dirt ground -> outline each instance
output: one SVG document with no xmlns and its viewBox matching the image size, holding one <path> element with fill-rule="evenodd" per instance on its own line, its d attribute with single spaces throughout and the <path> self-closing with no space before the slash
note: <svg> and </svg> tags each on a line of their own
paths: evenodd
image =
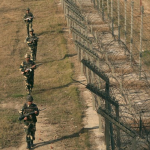
<svg viewBox="0 0 150 150">
<path fill-rule="evenodd" d="M 25 54 L 28 50 L 27 46 L 24 42 L 26 35 L 25 25 L 22 18 L 24 14 L 26 7 L 30 7 L 35 15 L 35 19 L 33 25 L 35 31 L 39 37 L 38 53 L 37 55 L 38 59 L 37 63 L 42 63 L 43 65 L 36 69 L 35 84 L 33 95 L 37 104 L 38 104 L 39 108 L 43 108 L 47 107 L 46 111 L 42 111 L 38 117 L 35 145 L 32 149 L 43 150 L 48 150 L 52 149 L 57 150 L 86 150 L 90 149 L 94 150 L 98 149 L 105 150 L 105 145 L 103 141 L 104 137 L 103 133 L 100 133 L 98 127 L 98 117 L 95 111 L 93 110 L 90 92 L 86 90 L 84 86 L 72 82 L 71 78 L 76 73 L 75 78 L 80 81 L 84 80 L 86 82 L 84 77 L 80 75 L 79 63 L 73 64 L 73 63 L 77 62 L 77 57 L 73 42 L 71 42 L 71 36 L 69 36 L 67 31 L 65 33 L 72 46 L 70 51 L 66 45 L 67 41 L 62 37 L 61 40 L 58 36 L 62 35 L 61 32 L 67 30 L 63 15 L 61 11 L 61 4 L 59 0 L 53 1 L 52 5 L 49 5 L 52 0 L 1 0 L 0 7 L 1 16 L 0 21 L 1 21 L 0 28 L 0 54 L 0 76 L 1 80 L 0 85 L 0 107 L 4 109 L 12 109 L 19 110 L 24 102 L 26 93 L 24 87 L 23 79 L 19 71 L 19 66 L 23 59 Z M 82 98 L 79 100 L 75 99 L 76 105 L 84 110 L 79 110 L 83 116 L 77 114 L 78 109 L 72 105 L 71 100 L 74 95 L 71 98 L 72 91 L 68 92 L 70 88 L 74 88 L 74 83 L 80 90 Z M 26 148 L 25 135 L 16 137 L 21 139 L 16 147 L 11 145 L 7 148 L 2 148 L 5 150 L 23 150 Z M 75 116 L 83 119 L 83 124 L 79 125 L 75 118 Z M 81 103 L 86 103 L 87 109 L 78 105 Z M 143 5 L 146 6 L 148 2 L 143 0 Z M 59 106 L 55 107 L 55 101 L 58 101 Z M 65 114 L 65 122 L 63 116 L 59 116 L 61 113 Z M 59 25 L 55 24 L 59 19 Z M 58 18 L 53 17 L 56 13 Z M 66 93 L 66 95 L 61 95 L 61 93 Z M 80 100 L 84 97 L 84 102 Z M 50 112 L 51 118 L 48 117 Z M 55 35 L 56 31 L 59 35 Z M 65 75 L 69 73 L 69 77 Z M 70 110 L 70 106 L 74 111 Z M 69 59 L 64 60 L 64 58 L 69 58 Z M 67 98 L 69 101 L 65 101 Z M 50 71 L 48 71 L 50 67 Z"/>
<path fill-rule="evenodd" d="M 77 85 L 71 79 L 75 72 L 78 74 L 75 70 L 73 63 L 70 59 L 72 58 L 77 60 L 77 56 L 72 42 L 71 41 L 72 47 L 71 51 L 66 45 L 68 43 L 65 37 L 64 39 L 64 34 L 68 34 L 68 32 L 64 32 L 66 25 L 62 11 L 60 1 L 46 0 L 35 1 L 27 0 L 1 0 L 0 7 L 1 16 L 0 21 L 1 21 L 0 28 L 1 35 L 0 36 L 0 71 L 1 69 L 0 76 L 1 80 L 0 85 L 0 107 L 3 109 L 14 109 L 16 112 L 20 109 L 25 101 L 26 93 L 24 87 L 23 78 L 20 73 L 19 69 L 20 63 L 24 60 L 24 56 L 28 49 L 27 45 L 24 42 L 26 35 L 25 25 L 23 20 L 23 16 L 27 7 L 30 7 L 35 17 L 33 24 L 34 31 L 39 37 L 37 59 L 37 63 L 43 63 L 35 72 L 35 86 L 33 92 L 34 102 L 37 103 L 39 108 L 47 108 L 46 110 L 42 111 L 38 117 L 35 145 L 32 149 L 43 150 L 53 149 L 58 150 L 75 150 L 92 149 L 96 150 L 96 146 L 94 140 L 90 140 L 94 137 L 99 139 L 99 137 L 91 134 L 88 129 L 84 129 L 84 127 L 82 119 L 85 112 L 85 101 L 79 99 L 78 94 Z M 20 135 L 22 132 L 18 135 L 14 132 L 12 139 L 16 139 L 18 147 L 13 145 L 17 145 L 13 143 L 4 146 L 3 150 L 23 150 L 26 148 L 25 135 Z M 1 132 L 5 132 L 4 127 L 0 127 Z M 6 134 L 6 139 L 8 139 L 9 134 Z M 23 123 L 17 125 L 23 127 Z M 1 118 L 5 118 L 5 116 L 0 116 Z M 69 35 L 68 39 L 72 39 Z"/>
</svg>

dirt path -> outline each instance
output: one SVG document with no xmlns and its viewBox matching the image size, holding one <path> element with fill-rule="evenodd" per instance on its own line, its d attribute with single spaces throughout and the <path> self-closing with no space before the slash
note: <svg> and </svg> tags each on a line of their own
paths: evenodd
<svg viewBox="0 0 150 150">
<path fill-rule="evenodd" d="M 36 138 L 34 142 L 35 144 L 34 143 L 34 148 L 31 149 L 42 150 L 47 150 L 51 149 L 60 150 L 64 148 L 57 146 L 56 142 L 62 139 L 57 139 L 56 133 L 55 132 L 55 128 L 52 126 L 47 122 L 47 118 L 45 118 L 45 113 L 46 109 L 45 111 L 41 111 L 39 116 L 37 118 L 38 120 L 36 126 L 37 131 L 36 132 Z M 19 103 L 15 103 L 10 102 L 6 103 L 2 103 L 1 105 L 1 108 L 14 108 L 19 111 L 22 106 L 23 105 Z M 2 150 L 25 150 L 27 145 L 25 141 L 25 134 L 23 138 L 21 141 L 21 143 L 22 143 L 20 147 L 13 147 L 5 148 Z M 44 106 L 42 105 L 42 107 L 46 107 Z M 23 125 L 23 120 L 22 123 Z"/>
<path fill-rule="evenodd" d="M 83 120 L 85 130 L 86 129 L 90 129 L 90 133 L 92 134 L 92 139 L 93 137 L 95 144 L 96 142 L 96 149 L 99 150 L 106 150 L 106 148 L 104 140 L 104 135 L 103 131 L 100 131 L 99 128 L 99 118 L 97 112 L 93 109 L 92 98 L 91 92 L 85 88 L 85 86 L 80 84 L 79 87 L 80 91 L 82 91 L 81 96 L 82 96 L 86 103 L 87 108 L 85 112 L 85 116 Z M 85 76 L 81 76 L 81 74 L 78 78 L 79 81 L 86 81 L 86 80 Z"/>
<path fill-rule="evenodd" d="M 34 28 L 36 32 L 40 36 L 38 51 L 38 60 L 44 64 L 36 70 L 34 94 L 35 99 L 35 103 L 42 103 L 42 106 L 38 104 L 38 108 L 50 106 L 50 108 L 40 113 L 38 117 L 35 145 L 33 149 L 42 150 L 47 150 L 51 149 L 58 150 L 66 150 L 86 149 L 82 146 L 85 140 L 80 133 L 74 123 L 71 124 L 68 129 L 68 133 L 57 133 L 61 130 L 64 130 L 65 126 L 67 128 L 67 122 L 60 122 L 66 124 L 60 128 L 59 124 L 59 120 L 57 124 L 57 117 L 61 112 L 56 116 L 56 125 L 55 123 L 55 119 L 53 124 L 49 123 L 45 117 L 54 105 L 51 105 L 52 101 L 58 97 L 58 101 L 64 97 L 67 98 L 63 94 L 62 98 L 60 95 L 54 93 L 51 97 L 48 97 L 49 93 L 53 91 L 52 87 L 56 91 L 57 89 L 63 92 L 62 87 L 70 87 L 65 85 L 64 86 L 61 76 L 56 79 L 51 74 L 53 73 L 46 71 L 50 68 L 51 70 L 57 72 L 57 75 L 64 73 L 59 69 L 65 66 L 58 67 L 60 61 L 64 56 L 64 51 L 58 51 L 59 43 L 58 45 L 59 38 L 55 39 L 55 35 L 52 35 L 56 32 L 62 32 L 62 29 L 59 29 L 61 24 L 59 25 L 57 31 L 54 30 L 55 25 L 55 18 L 48 18 L 49 16 L 49 9 L 53 9 L 49 5 L 49 0 L 41 1 L 37 1 L 38 5 L 36 6 L 33 1 L 29 1 L 15 0 L 16 1 L 3 0 L 0 6 L 0 12 L 2 12 L 2 18 L 0 19 L 4 24 L 0 25 L 1 36 L 0 47 L 1 52 L 0 61 L 0 68 L 4 72 L 0 74 L 1 80 L 1 85 L 0 89 L 1 99 L 6 101 L 1 103 L 1 108 L 12 108 L 18 110 L 21 108 L 25 98 L 16 98 L 15 96 L 23 94 L 25 96 L 23 80 L 18 69 L 21 62 L 24 58 L 24 54 L 28 51 L 27 45 L 23 42 L 26 36 L 25 26 L 22 20 L 21 20 L 24 13 L 25 8 L 29 6 L 32 8 L 35 8 L 34 13 L 37 14 L 36 19 L 34 23 Z M 97 115 L 93 109 L 92 110 L 92 105 L 90 93 L 85 89 L 82 89 L 84 97 L 87 101 L 87 106 L 89 107 L 86 112 L 87 117 L 84 118 L 85 129 L 90 129 L 90 132 L 94 131 L 95 135 L 91 137 L 96 140 L 98 149 L 104 150 L 102 148 L 103 143 L 99 142 L 100 138 L 104 136 L 98 132 L 98 119 Z M 4 150 L 26 150 L 25 134 L 22 140 L 20 140 L 21 146 L 19 147 L 14 147 L 4 148 Z M 62 14 L 56 9 L 54 13 L 58 15 L 58 19 L 62 18 Z M 80 143 L 81 140 L 81 144 L 77 147 L 71 145 L 75 143 Z M 50 19 L 52 19 L 53 24 L 47 25 Z M 54 84 L 54 80 L 58 80 L 59 84 Z M 59 107 L 66 106 L 66 104 L 60 106 L 55 108 L 59 110 Z M 53 64 L 53 61 L 57 61 L 57 65 Z M 67 108 L 65 109 L 67 113 L 72 115 L 73 113 L 67 112 Z M 69 146 L 69 139 L 72 143 Z M 78 80 L 82 79 L 81 75 Z M 62 43 L 66 41 L 62 39 Z M 53 68 L 57 68 L 58 69 L 53 70 Z M 69 105 L 73 106 L 69 102 Z M 97 148 L 95 146 L 94 150 Z M 40 13 L 38 13 L 40 9 Z M 57 126 L 59 129 L 58 131 Z"/>
</svg>

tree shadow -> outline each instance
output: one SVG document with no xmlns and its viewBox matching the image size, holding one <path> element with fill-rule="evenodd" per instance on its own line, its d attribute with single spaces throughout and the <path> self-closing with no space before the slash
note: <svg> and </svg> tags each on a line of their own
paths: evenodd
<svg viewBox="0 0 150 150">
<path fill-rule="evenodd" d="M 52 90 L 59 89 L 63 88 L 68 87 L 74 83 L 75 82 L 71 82 L 69 83 L 61 86 L 55 87 L 54 87 L 46 89 L 42 89 L 34 91 L 33 92 L 34 94 L 38 94 L 48 91 Z"/>
<path fill-rule="evenodd" d="M 61 141 L 67 139 L 78 137 L 80 136 L 80 134 L 86 133 L 90 130 L 97 129 L 100 127 L 96 126 L 95 127 L 89 128 L 82 128 L 79 132 L 73 133 L 74 134 L 64 136 L 54 140 L 52 140 L 41 142 L 34 144 L 34 147 L 31 149 L 36 149 L 36 148 L 44 146 L 50 144 Z"/>
<path fill-rule="evenodd" d="M 65 56 L 61 59 L 59 60 L 64 60 L 66 58 L 76 56 L 78 54 L 65 54 Z"/>
<path fill-rule="evenodd" d="M 60 61 L 65 59 L 66 58 L 73 57 L 77 55 L 78 54 L 64 54 L 66 55 L 62 58 L 57 60 L 55 59 L 56 60 L 51 60 L 39 62 L 38 61 L 35 63 L 39 63 L 46 64 L 52 62 Z"/>
<path fill-rule="evenodd" d="M 44 31 L 40 33 L 37 34 L 37 36 L 39 36 L 47 34 L 55 33 L 55 30 L 50 30 L 52 31 Z"/>
</svg>

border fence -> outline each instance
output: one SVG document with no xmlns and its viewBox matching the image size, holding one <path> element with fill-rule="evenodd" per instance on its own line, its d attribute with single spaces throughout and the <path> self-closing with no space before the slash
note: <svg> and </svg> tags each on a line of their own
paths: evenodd
<svg viewBox="0 0 150 150">
<path fill-rule="evenodd" d="M 148 45 L 150 37 L 147 32 L 149 31 L 147 26 L 148 14 L 144 13 L 144 8 L 139 6 L 131 0 L 130 1 L 124 0 L 61 0 L 62 5 L 69 30 L 73 37 L 73 39 L 78 55 L 78 60 L 81 66 L 81 73 L 86 76 L 87 82 L 86 88 L 92 92 L 93 109 L 96 110 L 99 116 L 99 127 L 100 131 L 105 130 L 105 142 L 107 150 L 148 150 L 150 147 L 150 96 L 149 92 L 150 86 L 149 82 L 150 76 L 148 71 L 150 58 L 148 58 L 149 52 Z"/>
</svg>

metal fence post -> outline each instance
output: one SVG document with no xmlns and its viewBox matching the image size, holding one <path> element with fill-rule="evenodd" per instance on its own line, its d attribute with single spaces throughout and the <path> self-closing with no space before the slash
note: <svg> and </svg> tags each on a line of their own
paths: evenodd
<svg viewBox="0 0 150 150">
<path fill-rule="evenodd" d="M 95 9 L 95 0 L 93 0 L 94 6 Z"/>
<path fill-rule="evenodd" d="M 114 28 L 113 25 L 114 27 L 113 23 L 114 19 L 113 21 L 113 0 L 111 0 L 111 21 L 112 27 L 111 25 L 112 30 L 112 34 L 114 37 Z"/>
<path fill-rule="evenodd" d="M 103 0 L 99 0 L 99 11 L 101 11 L 101 1 Z"/>
<path fill-rule="evenodd" d="M 141 79 L 141 69 L 142 65 L 141 60 L 142 54 L 143 42 L 142 44 L 143 36 L 143 18 L 144 8 L 145 7 L 141 6 L 141 23 L 140 36 L 140 46 L 139 59 L 139 79 Z"/>
<path fill-rule="evenodd" d="M 104 22 L 104 0 L 102 0 L 102 19 Z"/>
<path fill-rule="evenodd" d="M 107 0 L 107 14 L 109 20 L 109 0 Z"/>
<path fill-rule="evenodd" d="M 99 131 L 102 132 L 102 118 L 100 114 L 98 114 L 99 120 Z M 98 67 L 100 70 L 100 62 L 98 58 L 96 61 L 97 68 Z M 99 108 L 101 105 L 101 99 L 102 98 L 98 97 L 98 102 Z M 100 90 L 100 82 L 99 82 L 98 83 L 98 87 Z M 99 80 L 100 81 L 100 77 L 99 78 L 98 76 Z"/>
<path fill-rule="evenodd" d="M 64 4 L 64 8 L 65 20 L 66 20 L 67 9 L 67 5 L 64 1 L 65 6 Z"/>
<path fill-rule="evenodd" d="M 120 42 L 120 0 L 118 0 L 118 39 Z"/>
<path fill-rule="evenodd" d="M 63 7 L 64 3 L 63 5 L 64 1 L 62 0 L 61 1 L 62 9 Z"/>
<path fill-rule="evenodd" d="M 93 36 L 93 26 L 91 24 L 90 29 L 91 29 L 91 33 Z"/>
<path fill-rule="evenodd" d="M 132 66 L 132 57 L 133 43 L 133 11 L 134 5 L 134 1 L 132 0 L 131 3 L 131 28 L 130 41 L 130 63 Z"/>
<path fill-rule="evenodd" d="M 96 110 L 95 103 L 95 98 L 93 93 L 91 93 L 92 95 L 92 102 L 93 110 Z M 91 82 L 93 85 L 94 81 L 94 74 L 92 70 L 91 71 L 91 80 L 92 78 Z"/>
<path fill-rule="evenodd" d="M 97 32 L 95 30 L 94 35 L 96 43 L 98 43 L 98 41 Z"/>
<path fill-rule="evenodd" d="M 106 122 L 108 131 L 106 131 L 107 136 L 108 136 L 106 140 L 107 144 L 107 149 L 109 150 L 110 145 L 109 147 L 109 141 L 111 141 L 111 150 L 115 150 L 114 140 L 113 133 L 113 127 L 111 122 L 107 121 Z M 106 89 L 105 89 L 107 101 L 105 101 L 106 105 L 105 103 L 106 106 L 105 107 L 106 111 L 107 109 L 108 111 L 111 115 L 111 105 L 108 98 L 110 94 L 109 93 L 109 82 L 110 81 L 106 82 Z"/>
<path fill-rule="evenodd" d="M 84 70 L 83 66 L 84 67 L 82 62 L 81 64 L 81 75 L 85 75 L 84 74 L 83 68 Z M 83 50 L 81 48 L 81 61 L 83 58 Z"/>
<path fill-rule="evenodd" d="M 111 137 L 110 133 L 110 128 L 111 130 L 110 125 L 110 124 L 108 120 L 106 118 L 105 120 L 105 138 L 106 146 L 106 150 L 110 150 L 110 135 Z M 109 83 L 106 82 L 105 92 L 107 97 L 106 97 L 108 100 L 109 92 Z M 110 105 L 108 101 L 105 101 L 105 110 L 110 111 L 110 109 L 109 105 Z"/>
<path fill-rule="evenodd" d="M 81 62 L 81 51 L 79 47 L 77 45 L 76 48 L 77 46 L 78 57 L 78 61 Z"/>
<path fill-rule="evenodd" d="M 121 143 L 120 142 L 120 130 L 117 126 L 117 146 L 119 150 L 120 150 Z M 116 118 L 118 122 L 119 120 L 119 106 L 116 106 Z"/>
<path fill-rule="evenodd" d="M 66 8 L 66 12 L 65 17 L 66 17 L 68 29 L 70 27 L 69 22 L 69 18 L 66 16 L 69 14 L 69 10 L 67 6 Z"/>
<path fill-rule="evenodd" d="M 86 73 L 87 83 L 89 83 L 89 69 L 90 68 L 86 67 Z M 86 54 L 86 60 L 88 60 L 88 54 L 86 52 L 85 56 Z"/>
<path fill-rule="evenodd" d="M 99 0 L 97 0 L 97 8 L 99 12 Z"/>
<path fill-rule="evenodd" d="M 126 46 L 127 33 L 127 0 L 124 0 L 124 42 Z M 126 56 L 126 50 L 124 51 L 125 53 Z"/>
</svg>

